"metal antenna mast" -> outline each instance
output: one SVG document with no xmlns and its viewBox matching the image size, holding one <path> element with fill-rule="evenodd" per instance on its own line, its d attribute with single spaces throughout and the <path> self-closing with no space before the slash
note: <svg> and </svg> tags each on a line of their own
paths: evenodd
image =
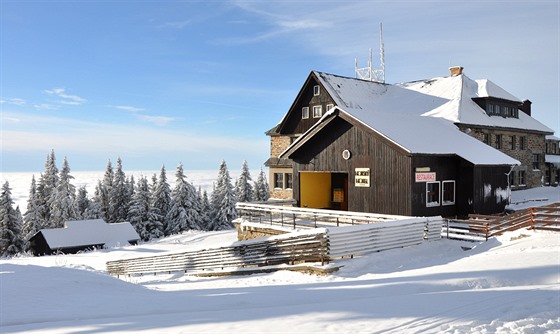
<svg viewBox="0 0 560 334">
<path fill-rule="evenodd" d="M 368 66 L 363 68 L 359 68 L 358 65 L 357 59 L 355 59 L 355 72 L 356 78 L 360 79 L 374 82 L 385 83 L 385 72 L 384 49 L 382 23 L 380 23 L 380 51 L 381 69 L 374 69 L 372 63 L 372 48 L 369 49 L 369 57 Z"/>
</svg>

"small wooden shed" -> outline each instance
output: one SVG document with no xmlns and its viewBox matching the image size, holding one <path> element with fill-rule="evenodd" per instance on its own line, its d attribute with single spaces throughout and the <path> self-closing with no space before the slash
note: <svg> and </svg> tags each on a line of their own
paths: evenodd
<svg viewBox="0 0 560 334">
<path fill-rule="evenodd" d="M 141 239 L 131 224 L 127 222 L 108 224 L 102 219 L 94 219 L 92 220 L 68 221 L 63 228 L 43 229 L 39 231 L 29 239 L 30 247 L 34 255 L 38 256 L 56 253 L 61 253 L 72 254 L 81 251 L 96 248 L 113 247 L 125 245 L 134 245 Z"/>
</svg>

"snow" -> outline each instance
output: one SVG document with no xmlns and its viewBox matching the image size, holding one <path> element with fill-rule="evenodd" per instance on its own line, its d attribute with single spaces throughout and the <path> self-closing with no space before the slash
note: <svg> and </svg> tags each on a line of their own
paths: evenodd
<svg viewBox="0 0 560 334">
<path fill-rule="evenodd" d="M 415 246 L 375 253 L 360 257 L 335 261 L 341 270 L 329 275 L 318 276 L 286 271 L 264 274 L 215 278 L 202 278 L 180 274 L 150 275 L 118 278 L 109 276 L 105 270 L 106 261 L 228 245 L 236 241 L 236 231 L 204 232 L 190 232 L 135 246 L 119 247 L 71 255 L 57 255 L 41 257 L 22 257 L 0 260 L 0 333 L 260 333 L 266 332 L 341 333 L 560 333 L 560 235 L 554 232 L 518 230 L 482 243 L 469 243 L 442 239 Z M 542 187 L 512 192 L 512 200 L 531 206 L 560 200 L 560 188 Z"/>
</svg>

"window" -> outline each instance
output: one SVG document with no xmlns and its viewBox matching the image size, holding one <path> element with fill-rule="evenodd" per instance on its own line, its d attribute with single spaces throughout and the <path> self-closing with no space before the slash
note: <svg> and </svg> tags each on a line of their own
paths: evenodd
<svg viewBox="0 0 560 334">
<path fill-rule="evenodd" d="M 513 171 L 511 171 L 508 176 L 508 183 L 510 187 L 515 187 L 515 172 Z"/>
<path fill-rule="evenodd" d="M 490 143 L 490 135 L 488 133 L 484 133 L 483 136 L 483 141 L 484 143 L 489 145 Z"/>
<path fill-rule="evenodd" d="M 513 135 L 511 137 L 511 150 L 515 150 L 516 146 L 516 137 L 517 136 Z"/>
<path fill-rule="evenodd" d="M 526 179 L 525 175 L 525 171 L 518 171 L 518 185 L 521 186 L 525 186 Z"/>
<path fill-rule="evenodd" d="M 327 112 L 333 108 L 334 108 L 334 104 L 327 104 L 326 109 Z"/>
<path fill-rule="evenodd" d="M 440 204 L 440 183 L 438 182 L 427 182 L 426 185 L 426 206 L 428 207 L 439 206 Z"/>
<path fill-rule="evenodd" d="M 316 118 L 320 118 L 322 115 L 322 106 L 318 105 L 320 106 L 313 106 L 313 117 Z"/>
<path fill-rule="evenodd" d="M 309 117 L 309 107 L 303 107 L 302 110 L 302 119 L 308 119 Z"/>
<path fill-rule="evenodd" d="M 316 96 L 320 95 L 320 87 L 319 85 L 315 85 L 313 88 L 313 95 Z"/>
<path fill-rule="evenodd" d="M 520 138 L 519 149 L 521 150 L 525 150 L 526 148 L 526 136 L 521 136 Z"/>
<path fill-rule="evenodd" d="M 443 191 L 442 196 L 442 205 L 451 205 L 455 204 L 455 181 L 443 181 L 442 184 Z"/>
<path fill-rule="evenodd" d="M 278 188 L 282 189 L 284 188 L 283 177 L 284 174 L 282 173 L 274 173 L 274 188 Z"/>
<path fill-rule="evenodd" d="M 287 173 L 285 174 L 286 176 L 286 183 L 285 188 L 288 189 L 292 189 L 292 173 Z"/>
<path fill-rule="evenodd" d="M 274 173 L 274 188 L 277 189 L 292 189 L 292 173 Z"/>
<path fill-rule="evenodd" d="M 495 148 L 500 149 L 502 148 L 502 135 L 498 134 L 497 136 L 496 134 L 495 143 Z"/>
<path fill-rule="evenodd" d="M 533 154 L 533 161 L 532 159 L 533 165 L 533 170 L 539 170 L 540 168 L 539 164 L 540 156 L 539 154 Z"/>
</svg>

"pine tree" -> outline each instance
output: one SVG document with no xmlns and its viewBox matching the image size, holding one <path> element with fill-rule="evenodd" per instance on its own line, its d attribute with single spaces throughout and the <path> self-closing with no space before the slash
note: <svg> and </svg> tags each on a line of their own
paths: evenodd
<svg viewBox="0 0 560 334">
<path fill-rule="evenodd" d="M 3 186 L 0 196 L 0 256 L 12 256 L 24 251 L 25 245 L 22 229 L 22 218 L 19 209 L 14 209 L 13 206 L 14 203 L 11 197 L 11 190 L 8 182 L 6 181 Z"/>
<path fill-rule="evenodd" d="M 55 227 L 53 222 L 51 220 L 51 201 L 58 184 L 59 177 L 58 176 L 58 170 L 56 166 L 56 160 L 54 150 L 49 154 L 45 163 L 45 171 L 41 174 L 37 188 L 37 196 L 38 214 L 42 222 L 44 222 L 44 227 Z"/>
<path fill-rule="evenodd" d="M 236 181 L 235 190 L 235 194 L 237 202 L 249 202 L 253 200 L 254 194 L 253 187 L 250 181 L 252 181 L 247 161 L 243 161 L 241 172 L 239 176 Z"/>
<path fill-rule="evenodd" d="M 23 235 L 25 240 L 29 240 L 34 234 L 44 227 L 45 227 L 45 223 L 42 219 L 39 214 L 39 206 L 37 202 L 37 187 L 34 174 L 31 181 L 30 191 L 27 202 L 27 209 L 24 214 Z"/>
<path fill-rule="evenodd" d="M 110 199 L 111 201 L 112 182 L 113 184 L 114 173 L 112 165 L 110 159 L 107 164 L 106 170 L 102 181 L 99 182 L 96 189 L 96 200 L 99 206 L 100 213 L 100 217 L 104 219 L 107 223 L 111 222 L 110 220 L 112 217 Z"/>
<path fill-rule="evenodd" d="M 51 209 L 51 226 L 58 228 L 63 227 L 64 222 L 77 219 L 78 216 L 75 210 L 75 203 L 76 199 L 75 188 L 71 181 L 74 177 L 70 175 L 70 168 L 67 159 L 65 158 L 60 172 L 59 181 L 57 186 L 51 197 L 50 203 Z"/>
<path fill-rule="evenodd" d="M 199 201 L 197 192 L 193 185 L 187 181 L 184 172 L 182 163 L 178 165 L 175 176 L 176 176 L 176 184 L 174 190 L 173 188 L 171 207 L 166 217 L 166 229 L 165 234 L 168 235 L 174 234 L 193 229 L 200 229 Z"/>
<path fill-rule="evenodd" d="M 211 196 L 211 211 L 212 209 L 210 230 L 225 230 L 233 227 L 233 221 L 237 215 L 235 207 L 236 202 L 233 187 L 226 162 L 222 161 L 214 189 Z"/>
<path fill-rule="evenodd" d="M 87 190 L 85 186 L 80 186 L 82 187 L 78 188 L 76 199 L 76 203 L 75 207 L 77 218 L 84 219 L 89 219 L 88 214 L 88 210 L 90 209 L 91 203 L 90 199 L 88 197 Z"/>
<path fill-rule="evenodd" d="M 114 173 L 109 194 L 109 214 L 106 218 L 108 223 L 112 223 L 123 222 L 127 220 L 127 218 L 131 197 L 129 197 L 129 187 L 127 183 L 125 174 L 122 168 L 122 161 L 119 156 L 117 160 L 117 166 Z"/>
<path fill-rule="evenodd" d="M 269 186 L 267 180 L 267 178 L 264 172 L 261 167 L 261 169 L 256 182 L 255 183 L 254 201 L 266 201 L 269 199 L 270 193 Z"/>
<path fill-rule="evenodd" d="M 165 218 L 167 215 L 171 207 L 171 192 L 170 187 L 167 181 L 165 166 L 162 166 L 160 173 L 160 175 L 154 190 L 152 199 L 153 201 L 151 211 L 151 216 L 150 218 L 154 224 L 159 225 L 152 230 L 154 233 L 151 238 L 152 239 L 161 237 L 166 229 L 166 222 Z"/>
<path fill-rule="evenodd" d="M 151 194 L 147 179 L 144 177 L 140 177 L 137 184 L 135 193 L 132 198 L 128 216 L 128 220 L 136 230 L 142 240 L 146 241 L 150 240 L 149 228 L 146 228 L 146 225 L 149 225 L 149 215 L 151 204 Z"/>
<path fill-rule="evenodd" d="M 211 206 L 209 200 L 208 195 L 206 190 L 202 191 L 199 187 L 198 195 L 199 193 L 199 208 L 200 226 L 201 230 L 210 231 L 211 227 Z"/>
</svg>

